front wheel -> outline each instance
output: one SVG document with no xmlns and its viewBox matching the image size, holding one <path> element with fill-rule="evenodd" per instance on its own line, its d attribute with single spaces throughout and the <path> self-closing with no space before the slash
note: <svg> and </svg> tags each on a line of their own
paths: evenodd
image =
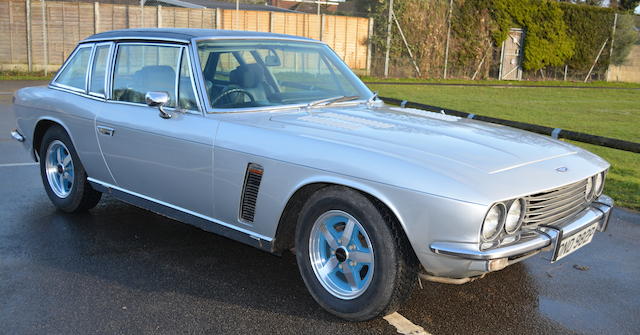
<svg viewBox="0 0 640 335">
<path fill-rule="evenodd" d="M 296 234 L 297 262 L 304 281 L 314 299 L 326 310 L 342 318 L 357 321 L 367 320 L 396 311 L 401 304 L 410 294 L 416 279 L 416 260 L 403 234 L 395 224 L 384 208 L 357 191 L 342 186 L 330 186 L 319 190 L 311 196 L 303 207 L 299 216 Z"/>
<path fill-rule="evenodd" d="M 43 137 L 39 152 L 41 174 L 44 187 L 50 199 L 57 208 L 65 212 L 77 212 L 93 208 L 99 201 L 101 197 L 101 193 L 93 189 L 87 180 L 87 176 L 83 166 L 81 163 L 68 135 L 62 127 L 54 126 L 47 130 Z"/>
</svg>

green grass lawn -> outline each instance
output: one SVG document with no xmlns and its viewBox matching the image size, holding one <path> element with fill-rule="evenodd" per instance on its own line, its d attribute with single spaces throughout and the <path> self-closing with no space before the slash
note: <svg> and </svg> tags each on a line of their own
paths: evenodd
<svg viewBox="0 0 640 335">
<path fill-rule="evenodd" d="M 439 86 L 369 85 L 371 89 L 378 91 L 380 95 L 438 106 L 476 114 L 549 126 L 631 141 L 640 142 L 640 90 L 622 89 L 523 88 L 511 87 L 504 88 L 482 87 Z M 609 173 L 605 191 L 614 198 L 618 206 L 640 210 L 640 154 L 573 142 L 601 156 L 611 163 L 612 167 Z M 604 86 L 594 82 L 591 86 Z"/>
</svg>

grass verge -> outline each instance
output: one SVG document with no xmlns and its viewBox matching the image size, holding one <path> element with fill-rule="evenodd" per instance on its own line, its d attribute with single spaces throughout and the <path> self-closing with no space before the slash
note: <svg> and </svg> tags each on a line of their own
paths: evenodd
<svg viewBox="0 0 640 335">
<path fill-rule="evenodd" d="M 483 85 L 489 86 L 493 85 L 508 86 L 541 86 L 594 87 L 628 88 L 640 88 L 640 83 L 613 82 L 599 81 L 587 82 L 589 83 L 570 81 L 517 81 L 495 80 L 475 80 L 453 79 L 426 79 L 404 78 L 381 78 L 365 76 L 359 77 L 366 82 L 402 83 L 414 83 L 437 84 L 460 84 Z"/>
</svg>

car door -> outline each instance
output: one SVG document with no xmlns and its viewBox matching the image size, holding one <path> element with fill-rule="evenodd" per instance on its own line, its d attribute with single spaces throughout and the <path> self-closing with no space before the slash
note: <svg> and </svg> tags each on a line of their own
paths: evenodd
<svg viewBox="0 0 640 335">
<path fill-rule="evenodd" d="M 109 96 L 96 118 L 96 132 L 104 159 L 118 187 L 127 192 L 170 207 L 211 217 L 213 213 L 213 142 L 218 124 L 217 120 L 205 118 L 200 110 L 192 74 L 191 60 L 186 46 L 174 44 L 139 43 L 119 43 L 115 49 Z M 164 110 L 173 115 L 168 119 L 160 117 L 158 107 L 151 107 L 145 104 L 145 94 L 151 91 L 161 91 L 169 94 L 170 100 Z"/>
</svg>

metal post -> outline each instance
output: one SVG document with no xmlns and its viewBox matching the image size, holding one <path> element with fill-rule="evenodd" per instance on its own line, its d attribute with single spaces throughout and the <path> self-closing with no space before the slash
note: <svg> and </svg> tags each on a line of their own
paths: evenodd
<svg viewBox="0 0 640 335">
<path fill-rule="evenodd" d="M 617 23 L 618 13 L 615 13 L 614 15 L 614 19 L 612 31 L 610 49 L 610 63 L 612 58 L 614 43 L 614 38 L 615 36 Z"/>
<path fill-rule="evenodd" d="M 321 13 L 321 9 L 320 0 L 315 1 L 317 2 L 317 15 L 320 15 Z"/>
<path fill-rule="evenodd" d="M 453 0 L 450 0 L 449 6 L 448 19 L 448 24 L 446 41 L 445 50 L 444 68 L 443 75 L 443 79 L 447 78 L 448 63 L 449 43 L 450 41 L 451 23 L 452 10 Z"/>
<path fill-rule="evenodd" d="M 236 0 L 236 11 L 239 11 L 239 0 Z"/>
<path fill-rule="evenodd" d="M 373 36 L 373 25 L 374 23 L 373 18 L 369 18 L 368 27 L 368 41 L 367 56 L 367 60 L 366 71 L 367 75 L 371 75 L 371 67 L 372 47 L 372 41 L 371 37 Z"/>
<path fill-rule="evenodd" d="M 27 31 L 26 37 L 27 39 L 27 53 L 28 67 L 28 71 L 31 72 L 33 71 L 32 64 L 32 31 L 31 33 L 32 27 L 31 4 L 31 0 L 26 0 L 25 9 L 26 9 Z"/>
<path fill-rule="evenodd" d="M 385 56 L 384 73 L 385 78 L 387 78 L 389 73 L 389 55 L 390 53 L 391 35 L 392 18 L 393 12 L 393 0 L 389 0 L 388 19 L 387 29 L 386 48 Z"/>
<path fill-rule="evenodd" d="M 566 81 L 567 79 L 567 75 L 568 65 L 565 65 L 564 69 L 564 73 L 563 80 Z"/>
</svg>

